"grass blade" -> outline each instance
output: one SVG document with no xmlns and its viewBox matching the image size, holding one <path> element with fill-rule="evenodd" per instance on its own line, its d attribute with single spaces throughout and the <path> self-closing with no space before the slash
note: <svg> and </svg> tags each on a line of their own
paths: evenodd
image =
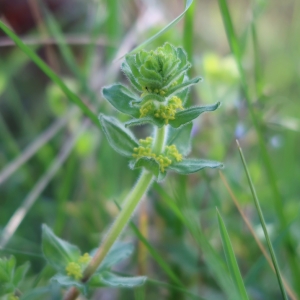
<svg viewBox="0 0 300 300">
<path fill-rule="evenodd" d="M 0 27 L 15 43 L 25 54 L 29 56 L 32 61 L 54 82 L 56 83 L 70 100 L 79 107 L 84 114 L 91 119 L 91 120 L 96 126 L 100 128 L 100 125 L 97 116 L 83 103 L 81 99 L 70 90 L 59 77 L 40 57 L 21 41 L 21 39 L 8 28 L 4 23 L 0 21 Z"/>
<path fill-rule="evenodd" d="M 193 50 L 194 34 L 193 36 L 194 28 L 194 19 L 196 11 L 196 2 L 195 3 L 194 1 L 188 10 L 185 15 L 184 24 L 183 43 L 183 47 L 187 53 L 188 57 L 188 61 L 192 63 L 193 65 Z M 189 76 L 191 76 L 191 68 L 188 72 Z"/>
<path fill-rule="evenodd" d="M 229 270 L 233 281 L 236 287 L 240 294 L 241 298 L 245 300 L 249 300 L 243 281 L 234 253 L 233 248 L 230 241 L 229 236 L 224 223 L 220 214 L 218 210 L 217 209 L 218 220 L 221 237 L 224 250 L 228 267 Z"/>
<path fill-rule="evenodd" d="M 187 0 L 186 3 L 186 5 L 184 11 L 176 18 L 161 30 L 157 33 L 145 41 L 135 48 L 130 52 L 125 55 L 127 55 L 132 54 L 140 50 L 157 38 L 166 32 L 173 26 L 179 22 L 183 17 L 187 11 L 190 7 L 193 2 L 193 0 Z"/>
<path fill-rule="evenodd" d="M 108 0 L 106 1 L 107 9 L 106 31 L 107 36 L 111 41 L 116 42 L 120 39 L 122 33 L 123 27 L 119 25 L 119 23 L 115 21 L 121 19 L 120 8 L 120 4 L 122 3 L 118 0 Z M 106 52 L 107 50 L 107 57 L 109 61 L 113 58 L 116 51 L 117 46 L 108 46 Z"/>
<path fill-rule="evenodd" d="M 271 259 L 267 251 L 255 232 L 255 230 L 252 225 L 245 213 L 243 211 L 235 195 L 229 185 L 225 177 L 221 171 L 219 171 L 220 176 L 226 188 L 230 195 L 230 196 L 239 212 L 243 219 L 247 227 L 251 233 L 255 240 L 263 255 L 267 261 L 274 273 L 276 272 Z M 283 276 L 282 275 L 282 280 L 285 288 L 289 296 L 292 300 L 297 300 L 295 293 L 290 286 Z M 245 277 L 245 282 L 247 282 L 246 278 Z"/>
<path fill-rule="evenodd" d="M 283 298 L 283 299 L 288 300 L 283 284 L 276 257 L 268 234 L 266 226 L 261 208 L 259 202 L 253 183 L 243 154 L 242 150 L 237 140 L 239 151 L 243 164 L 247 177 L 249 184 L 253 197 L 255 204 L 260 220 L 261 225 L 263 229 L 264 233 L 270 253 L 276 273 L 276 274 L 281 291 Z"/>
<path fill-rule="evenodd" d="M 228 41 L 232 52 L 236 60 L 241 79 L 241 83 L 246 101 L 248 105 L 248 109 L 258 138 L 262 159 L 267 177 L 273 194 L 274 207 L 275 207 L 277 216 L 280 222 L 281 230 L 284 230 L 287 226 L 287 222 L 283 207 L 283 201 L 277 183 L 276 175 L 273 168 L 272 164 L 265 141 L 264 134 L 262 130 L 263 126 L 261 119 L 256 113 L 251 102 L 251 99 L 246 79 L 246 75 L 242 63 L 242 52 L 238 40 L 234 31 L 233 25 L 226 0 L 218 0 L 221 13 L 226 31 Z M 296 287 L 298 296 L 300 295 L 300 286 L 297 281 L 297 278 L 300 278 L 300 272 L 299 261 L 296 260 L 296 244 L 289 233 L 286 238 L 285 247 L 290 268 L 293 275 L 295 287 Z M 262 80 L 259 76 L 257 79 Z"/>
<path fill-rule="evenodd" d="M 239 299 L 238 294 L 231 280 L 230 280 L 228 271 L 223 261 L 205 236 L 202 231 L 199 220 L 198 215 L 196 216 L 191 214 L 191 209 L 185 206 L 188 202 L 184 195 L 180 195 L 183 197 L 177 197 L 175 202 L 170 195 L 168 195 L 162 187 L 156 183 L 154 183 L 153 187 L 160 195 L 169 208 L 176 216 L 187 228 L 191 235 L 194 239 L 203 253 L 207 265 L 212 275 L 216 282 L 227 297 L 227 298 L 231 300 L 235 300 Z M 179 198 L 182 198 L 182 203 L 181 201 Z"/>
<path fill-rule="evenodd" d="M 169 289 L 177 290 L 178 291 L 184 293 L 194 299 L 201 300 L 208 300 L 202 297 L 198 296 L 197 296 L 189 292 L 185 289 L 183 289 L 183 288 L 168 284 L 163 282 L 148 278 L 147 281 L 148 283 L 160 286 L 165 287 Z"/>
</svg>

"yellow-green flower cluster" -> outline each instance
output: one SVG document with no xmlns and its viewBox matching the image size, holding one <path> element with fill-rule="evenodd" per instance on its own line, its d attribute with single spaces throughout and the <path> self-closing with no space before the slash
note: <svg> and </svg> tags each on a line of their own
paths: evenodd
<svg viewBox="0 0 300 300">
<path fill-rule="evenodd" d="M 91 259 L 90 255 L 87 253 L 85 253 L 85 254 L 79 257 L 78 262 L 81 264 L 87 264 Z"/>
<path fill-rule="evenodd" d="M 132 154 L 133 157 L 138 159 L 144 157 L 151 157 L 155 159 L 156 158 L 156 154 L 152 152 L 152 145 L 153 139 L 152 137 L 148 137 L 145 139 L 140 139 L 139 142 L 140 146 L 136 148 L 133 149 L 135 153 Z"/>
<path fill-rule="evenodd" d="M 82 256 L 80 256 L 77 262 L 69 262 L 65 269 L 68 276 L 72 277 L 76 280 L 80 280 L 82 278 L 83 274 L 83 269 L 85 266 L 91 259 L 90 255 L 87 253 L 86 253 Z"/>
<path fill-rule="evenodd" d="M 166 168 L 175 160 L 178 162 L 182 160 L 182 156 L 178 151 L 175 145 L 167 146 L 166 146 L 164 151 L 163 154 L 158 155 L 152 152 L 152 144 L 153 140 L 151 137 L 147 137 L 145 140 L 141 139 L 139 140 L 140 146 L 136 148 L 133 148 L 134 152 L 132 156 L 137 159 L 145 157 L 149 158 L 153 158 L 159 165 L 160 170 L 163 174 L 164 173 Z"/>
<path fill-rule="evenodd" d="M 172 146 L 166 146 L 165 151 L 166 156 L 170 157 L 176 160 L 177 162 L 182 161 L 182 154 L 179 153 L 175 145 L 170 145 Z"/>
<path fill-rule="evenodd" d="M 169 123 L 169 120 L 173 120 L 175 119 L 175 115 L 177 111 L 183 109 L 182 102 L 180 98 L 176 96 L 174 96 L 166 103 L 168 104 L 163 104 L 157 101 L 153 100 L 149 100 L 144 104 L 141 106 L 140 111 L 140 116 L 141 118 L 147 116 L 152 115 L 157 118 L 162 119 L 164 119 L 166 125 L 167 124 Z"/>
</svg>

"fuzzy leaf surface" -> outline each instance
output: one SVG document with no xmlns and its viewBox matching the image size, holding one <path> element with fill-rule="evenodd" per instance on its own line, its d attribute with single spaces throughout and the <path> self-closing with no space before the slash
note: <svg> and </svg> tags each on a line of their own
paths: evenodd
<svg viewBox="0 0 300 300">
<path fill-rule="evenodd" d="M 113 273 L 106 271 L 105 272 L 98 274 L 94 275 L 92 278 L 90 282 L 90 286 L 95 287 L 100 287 L 107 286 L 105 287 L 125 288 L 132 288 L 143 285 L 146 281 L 148 279 L 144 276 L 131 277 L 127 277 L 119 276 Z"/>
<path fill-rule="evenodd" d="M 60 274 L 56 274 L 55 276 L 51 278 L 51 281 L 56 282 L 61 286 L 66 287 L 73 287 L 73 286 L 77 288 L 85 295 L 87 294 L 87 287 L 82 283 L 68 276 Z"/>
<path fill-rule="evenodd" d="M 47 225 L 43 224 L 42 227 L 42 249 L 44 257 L 51 266 L 58 271 L 64 272 L 66 267 L 68 263 L 73 261 L 77 261 L 80 256 L 80 251 L 78 247 L 67 242 L 63 240 L 56 236 L 53 232 Z"/>
<path fill-rule="evenodd" d="M 179 128 L 174 128 L 170 126 L 169 126 L 168 130 L 168 134 L 166 144 L 170 145 L 174 144 L 180 153 L 185 156 L 189 154 L 191 150 L 191 131 L 193 126 L 192 122 L 189 123 L 184 125 Z"/>
<path fill-rule="evenodd" d="M 142 87 L 138 82 L 136 79 L 136 78 L 132 72 L 132 71 L 128 63 L 126 61 L 122 63 L 121 68 L 123 72 L 124 72 L 126 76 L 133 86 L 137 91 L 142 92 Z"/>
<path fill-rule="evenodd" d="M 100 122 L 105 135 L 107 138 L 110 145 L 115 151 L 124 156 L 128 157 L 132 157 L 133 149 L 139 146 L 135 138 L 129 129 L 125 128 L 123 124 L 116 119 L 112 117 L 108 117 L 101 114 L 99 117 Z"/>
<path fill-rule="evenodd" d="M 156 178 L 158 182 L 162 181 L 165 177 L 166 176 L 166 172 L 162 173 L 159 168 L 159 163 L 158 165 L 157 161 L 152 158 L 144 157 L 141 158 L 137 160 L 134 160 L 130 161 L 129 167 L 132 169 L 142 168 L 142 167 L 146 169 L 153 174 Z"/>
<path fill-rule="evenodd" d="M 185 174 L 186 175 L 192 173 L 194 173 L 204 168 L 222 168 L 223 164 L 219 162 L 215 161 L 206 160 L 200 159 L 184 159 L 181 161 L 172 163 L 168 168 L 177 172 L 181 174 Z"/>
<path fill-rule="evenodd" d="M 118 242 L 114 244 L 114 245 L 102 262 L 97 272 L 102 272 L 102 271 L 111 267 L 124 259 L 125 259 L 131 255 L 134 249 L 133 245 L 128 243 L 124 243 Z"/>
<path fill-rule="evenodd" d="M 180 92 L 197 83 L 201 80 L 201 77 L 197 77 L 190 80 L 187 80 L 181 83 L 182 84 L 175 85 L 167 90 L 165 97 L 166 96 L 170 96 L 172 95 Z"/>
<path fill-rule="evenodd" d="M 213 111 L 217 109 L 220 105 L 220 102 L 217 103 L 213 105 L 201 106 L 197 106 L 193 107 L 177 112 L 174 120 L 170 120 L 169 123 L 171 126 L 177 128 L 185 124 L 190 122 L 196 118 L 201 114 L 208 111 Z"/>
<path fill-rule="evenodd" d="M 116 84 L 106 87 L 104 87 L 102 91 L 104 98 L 113 106 L 118 110 L 123 113 L 131 116 L 135 118 L 138 118 L 140 113 L 139 112 L 139 108 L 129 105 L 132 101 L 136 102 L 140 101 L 139 97 L 131 91 L 126 87 L 121 84 Z"/>
<path fill-rule="evenodd" d="M 149 116 L 137 119 L 132 119 L 128 121 L 125 123 L 125 127 L 138 126 L 143 125 L 149 123 L 154 125 L 160 128 L 164 125 L 165 125 L 165 123 L 163 119 L 159 119 L 154 117 L 150 115 Z"/>
</svg>

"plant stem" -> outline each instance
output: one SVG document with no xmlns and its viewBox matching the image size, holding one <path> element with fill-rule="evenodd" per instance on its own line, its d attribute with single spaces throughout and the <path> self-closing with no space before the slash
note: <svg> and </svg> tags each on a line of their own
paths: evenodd
<svg viewBox="0 0 300 300">
<path fill-rule="evenodd" d="M 108 253 L 111 248 L 118 238 L 122 231 L 123 231 L 135 210 L 141 199 L 150 186 L 153 180 L 153 174 L 143 169 L 141 176 L 138 181 L 125 200 L 123 207 L 121 211 L 107 235 L 83 273 L 82 283 L 86 283 L 97 269 Z M 166 129 L 164 125 L 163 127 L 157 130 L 153 146 L 153 150 L 157 153 L 161 153 L 163 149 L 164 145 Z M 64 300 L 75 300 L 78 295 L 79 295 L 79 291 L 73 286 L 66 294 Z"/>
<path fill-rule="evenodd" d="M 121 211 L 107 235 L 102 245 L 98 249 L 96 253 L 84 272 L 84 275 L 82 281 L 86 282 L 90 277 L 96 270 L 107 254 L 118 237 L 125 227 L 131 217 L 141 198 L 144 194 L 148 188 L 152 181 L 153 174 L 147 171 L 143 171 L 141 176 L 139 180 L 136 185 L 128 196 Z"/>
<path fill-rule="evenodd" d="M 155 154 L 159 154 L 163 151 L 165 139 L 166 133 L 166 126 L 161 127 L 163 128 L 157 128 L 155 139 L 153 146 L 153 149 L 152 149 Z"/>
</svg>

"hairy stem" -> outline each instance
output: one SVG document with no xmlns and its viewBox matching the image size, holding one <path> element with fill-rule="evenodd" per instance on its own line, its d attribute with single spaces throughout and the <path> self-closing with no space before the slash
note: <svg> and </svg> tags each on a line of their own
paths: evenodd
<svg viewBox="0 0 300 300">
<path fill-rule="evenodd" d="M 134 188 L 128 196 L 121 211 L 107 235 L 102 245 L 98 249 L 98 250 L 84 272 L 83 280 L 85 283 L 96 270 L 107 254 L 118 237 L 125 227 L 143 195 L 146 191 L 151 183 L 153 175 L 147 171 L 143 171 L 142 175 Z"/>
<path fill-rule="evenodd" d="M 155 140 L 153 145 L 153 149 L 152 149 L 155 154 L 159 154 L 163 151 L 164 147 L 165 138 L 166 134 L 166 126 L 161 127 L 163 128 L 157 128 L 156 134 L 155 136 Z"/>
<path fill-rule="evenodd" d="M 113 225 L 110 229 L 103 242 L 100 246 L 95 254 L 89 264 L 84 271 L 82 280 L 83 284 L 87 282 L 97 269 L 108 253 L 111 248 L 118 238 L 122 231 L 123 231 L 135 210 L 141 199 L 150 186 L 153 180 L 153 174 L 148 172 L 149 171 L 143 170 L 141 176 L 138 181 L 125 200 L 121 211 Z M 164 126 L 157 130 L 153 146 L 153 151 L 158 154 L 162 152 L 164 146 L 166 127 Z M 79 295 L 79 291 L 74 287 L 66 293 L 64 299 L 67 300 L 75 300 L 78 295 Z"/>
</svg>

